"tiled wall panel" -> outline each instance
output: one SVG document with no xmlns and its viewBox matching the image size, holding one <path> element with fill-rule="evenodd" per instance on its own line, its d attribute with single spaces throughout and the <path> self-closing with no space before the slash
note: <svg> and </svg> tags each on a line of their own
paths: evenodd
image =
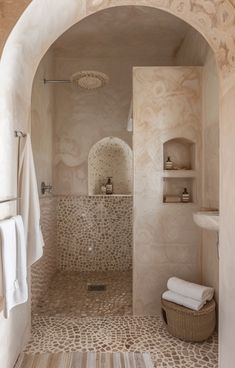
<svg viewBox="0 0 235 368">
<path fill-rule="evenodd" d="M 31 271 L 32 283 L 31 288 L 32 308 L 32 312 L 40 300 L 47 290 L 52 277 L 56 271 L 56 203 L 57 203 L 55 198 L 42 198 L 41 201 L 41 222 L 43 235 L 45 243 L 44 252 L 43 257 L 40 259 L 32 266 Z"/>
<path fill-rule="evenodd" d="M 60 270 L 73 271 L 89 271 L 122 270 L 129 270 L 132 266 L 132 203 L 133 201 L 131 196 L 67 196 L 58 198 L 57 227 L 57 238 L 58 254 L 57 265 Z"/>
</svg>

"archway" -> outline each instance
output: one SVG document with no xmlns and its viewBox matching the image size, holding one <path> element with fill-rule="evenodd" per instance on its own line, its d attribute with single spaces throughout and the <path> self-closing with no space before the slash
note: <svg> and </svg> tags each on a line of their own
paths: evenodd
<svg viewBox="0 0 235 368">
<path fill-rule="evenodd" d="M 107 177 L 111 176 L 114 184 L 114 194 L 132 194 L 132 149 L 122 140 L 115 137 L 107 137 L 94 144 L 90 151 L 88 158 L 88 191 L 89 195 L 100 194 L 100 189 L 102 184 L 105 184 Z"/>
<path fill-rule="evenodd" d="M 221 82 L 221 109 L 220 113 L 221 121 L 220 141 L 221 153 L 221 177 L 220 184 L 221 220 L 220 225 L 221 261 L 221 271 L 220 282 L 221 294 L 220 317 L 220 367 L 232 367 L 235 357 L 233 346 L 233 328 L 235 321 L 234 311 L 235 300 L 231 300 L 231 295 L 235 293 L 235 287 L 229 281 L 234 278 L 235 262 L 234 240 L 235 236 L 233 221 L 235 217 L 235 190 L 233 184 L 235 177 L 231 155 L 233 151 L 235 137 L 234 110 L 235 88 L 235 58 L 234 35 L 235 11 L 232 1 L 200 1 L 196 3 L 192 0 L 68 0 L 56 0 L 46 1 L 34 0 L 27 9 L 16 25 L 9 38 L 3 51 L 0 68 L 1 87 L 0 96 L 0 103 L 1 107 L 0 124 L 2 132 L 0 147 L 0 169 L 4 178 L 2 182 L 1 196 L 4 197 L 12 194 L 15 188 L 15 167 L 11 164 L 15 155 L 16 147 L 13 134 L 14 128 L 29 130 L 28 121 L 29 117 L 32 82 L 37 67 L 42 57 L 53 42 L 64 32 L 74 24 L 85 17 L 102 9 L 118 6 L 133 5 L 149 6 L 166 11 L 180 18 L 190 24 L 205 37 L 215 53 L 220 74 Z M 227 188 L 230 182 L 232 187 Z"/>
</svg>

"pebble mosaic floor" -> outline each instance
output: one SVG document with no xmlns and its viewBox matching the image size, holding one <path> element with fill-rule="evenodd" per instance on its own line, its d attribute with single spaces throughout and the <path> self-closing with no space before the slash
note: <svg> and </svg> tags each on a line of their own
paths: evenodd
<svg viewBox="0 0 235 368">
<path fill-rule="evenodd" d="M 38 306 L 34 309 L 34 313 L 42 315 L 53 316 L 90 317 L 96 316 L 123 315 L 132 315 L 132 273 L 129 271 L 122 272 L 116 271 L 110 271 L 108 272 L 81 272 L 57 272 L 54 276 L 45 297 L 39 302 Z M 106 291 L 88 291 L 87 284 L 102 284 L 106 285 Z"/>
<path fill-rule="evenodd" d="M 83 275 L 83 279 L 79 281 L 77 274 L 57 274 L 53 281 L 49 291 L 44 300 L 45 304 L 42 302 L 33 318 L 32 336 L 25 350 L 25 354 L 85 351 L 108 352 L 150 352 L 156 368 L 218 368 L 218 340 L 216 334 L 204 343 L 188 343 L 175 338 L 168 334 L 162 321 L 158 316 L 141 317 L 131 316 L 131 273 L 109 273 L 105 275 L 99 275 L 99 280 L 92 277 L 98 277 L 94 273 L 89 275 Z M 107 291 L 99 292 L 91 292 L 93 296 L 88 296 L 84 289 L 87 284 L 87 280 L 92 280 L 105 282 L 107 286 Z M 69 290 L 73 293 L 73 298 L 69 298 Z M 102 299 L 106 310 L 102 312 Z M 79 304 L 85 295 L 86 302 Z M 68 305 L 66 308 L 66 297 L 68 297 Z M 89 307 L 89 297 L 92 299 Z M 109 308 L 107 304 L 109 299 Z M 62 281 L 62 285 L 58 284 Z"/>
</svg>

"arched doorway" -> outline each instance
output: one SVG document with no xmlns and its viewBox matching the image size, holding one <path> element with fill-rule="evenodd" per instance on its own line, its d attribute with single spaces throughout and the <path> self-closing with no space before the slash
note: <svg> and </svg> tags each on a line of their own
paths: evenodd
<svg viewBox="0 0 235 368">
<path fill-rule="evenodd" d="M 221 77 L 221 136 L 220 140 L 221 148 L 221 186 L 220 190 L 221 216 L 220 232 L 221 254 L 220 264 L 221 270 L 221 314 L 220 318 L 221 360 L 221 366 L 232 367 L 234 359 L 233 352 L 233 328 L 235 321 L 233 310 L 233 302 L 230 297 L 234 290 L 230 290 L 230 281 L 234 276 L 234 232 L 233 219 L 235 215 L 235 209 L 233 203 L 235 199 L 235 191 L 232 185 L 234 180 L 233 161 L 231 157 L 233 150 L 235 133 L 234 120 L 235 74 L 234 26 L 235 10 L 230 1 L 213 3 L 203 0 L 199 5 L 187 0 L 181 1 L 177 0 L 173 1 L 137 0 L 129 1 L 107 0 L 79 1 L 55 0 L 48 3 L 35 0 L 27 9 L 12 32 L 6 44 L 2 57 L 0 69 L 1 87 L 0 95 L 2 140 L 0 149 L 1 167 L 4 177 L 1 194 L 3 197 L 11 194 L 14 188 L 15 176 L 15 169 L 8 160 L 13 156 L 15 151 L 13 133 L 15 127 L 28 131 L 28 122 L 32 83 L 36 69 L 43 55 L 54 40 L 71 26 L 83 18 L 102 9 L 123 5 L 142 5 L 149 6 L 164 10 L 186 21 L 199 31 L 207 40 L 215 53 Z M 227 188 L 230 182 L 232 187 Z"/>
</svg>

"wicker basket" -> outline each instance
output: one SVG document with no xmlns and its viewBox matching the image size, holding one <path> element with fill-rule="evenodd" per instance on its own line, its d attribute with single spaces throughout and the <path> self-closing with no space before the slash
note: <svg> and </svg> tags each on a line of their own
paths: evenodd
<svg viewBox="0 0 235 368">
<path fill-rule="evenodd" d="M 205 305 L 200 311 L 194 311 L 179 305 L 162 299 L 161 303 L 162 307 L 162 313 L 163 319 L 166 325 L 168 332 L 174 336 L 186 341 L 196 342 L 200 342 L 205 340 L 209 338 L 213 333 L 215 329 L 216 323 L 216 313 L 215 311 L 216 305 L 214 300 L 212 300 Z"/>
</svg>

